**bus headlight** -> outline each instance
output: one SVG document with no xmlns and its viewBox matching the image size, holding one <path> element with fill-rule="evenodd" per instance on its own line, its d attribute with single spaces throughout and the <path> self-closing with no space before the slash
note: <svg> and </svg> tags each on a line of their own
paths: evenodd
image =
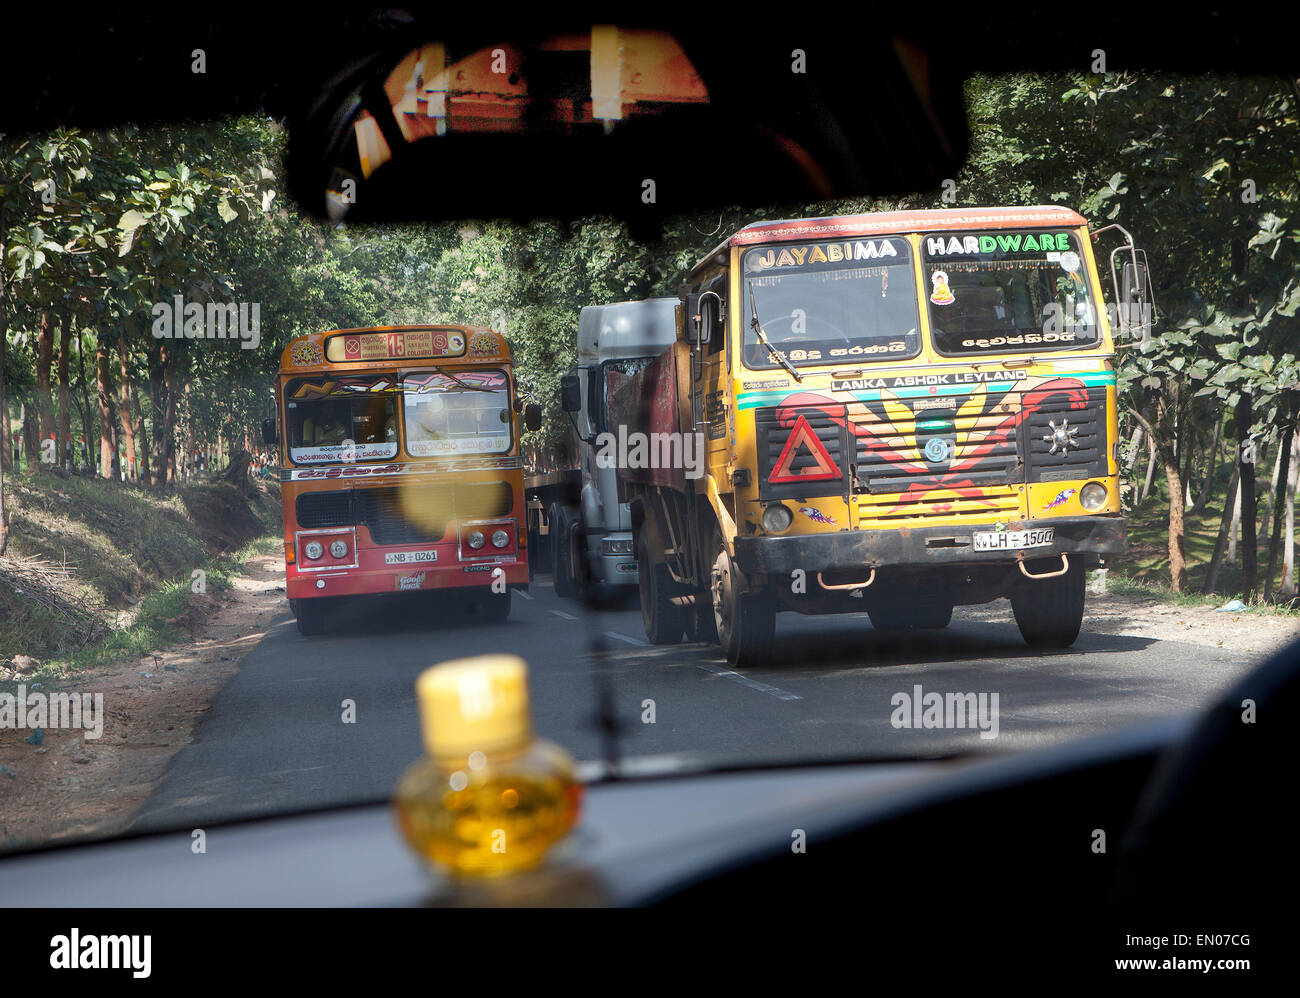
<svg viewBox="0 0 1300 998">
<path fill-rule="evenodd" d="M 306 558 L 313 560 L 321 558 L 324 550 L 321 543 L 317 541 L 310 541 L 305 546 L 304 551 Z"/>
<path fill-rule="evenodd" d="M 1103 508 L 1107 501 L 1107 489 L 1100 483 L 1093 482 L 1085 485 L 1080 492 L 1079 499 L 1081 505 L 1086 511 L 1094 512 Z"/>
<path fill-rule="evenodd" d="M 347 543 L 342 540 L 334 540 L 330 546 L 330 553 L 335 558 L 342 558 L 346 556 L 348 552 Z"/>
<path fill-rule="evenodd" d="M 505 530 L 499 529 L 492 534 L 492 543 L 495 548 L 503 548 L 509 544 L 510 536 Z"/>
<path fill-rule="evenodd" d="M 467 539 L 468 546 L 472 549 L 477 550 L 483 548 L 485 544 L 485 539 L 484 535 L 481 531 L 475 530 L 470 533 Z"/>
<path fill-rule="evenodd" d="M 764 508 L 761 519 L 764 529 L 769 533 L 779 533 L 788 529 L 792 522 L 794 516 L 784 504 L 774 504 Z"/>
</svg>

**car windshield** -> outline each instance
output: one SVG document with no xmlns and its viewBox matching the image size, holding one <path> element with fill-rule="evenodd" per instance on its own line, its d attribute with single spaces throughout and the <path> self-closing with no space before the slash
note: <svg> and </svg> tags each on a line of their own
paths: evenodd
<svg viewBox="0 0 1300 998">
<path fill-rule="evenodd" d="M 1291 79 L 1134 72 L 972 75 L 963 86 L 970 133 L 967 165 L 914 191 L 902 148 L 872 136 L 865 159 L 893 168 L 878 196 L 818 186 L 835 141 L 804 149 L 775 128 L 762 141 L 789 161 L 765 201 L 682 206 L 692 173 L 727 184 L 757 175 L 726 132 L 684 130 L 661 148 L 638 138 L 695 103 L 715 35 L 663 51 L 604 27 L 565 36 L 503 75 L 490 68 L 497 43 L 421 50 L 347 106 L 329 150 L 299 147 L 280 108 L 216 117 L 202 101 L 183 119 L 0 132 L 0 852 L 382 800 L 427 749 L 416 677 L 437 663 L 505 654 L 527 663 L 527 720 L 509 729 L 563 747 L 583 778 L 1041 751 L 1074 739 L 1195 710 L 1300 634 L 1294 513 L 1300 455 L 1298 101 Z M 600 149 L 609 123 L 633 173 L 607 179 L 632 214 L 562 211 L 551 195 L 556 161 L 498 158 L 536 193 L 532 215 L 361 223 L 337 212 L 348 193 L 417 208 L 458 197 L 457 176 L 411 165 L 400 145 L 451 148 L 482 131 L 505 152 L 538 133 L 550 149 Z M 845 87 L 827 128 L 865 121 L 895 96 Z M 826 70 L 813 48 L 783 100 L 807 101 Z M 1122 296 L 1150 307 L 1147 329 L 1107 318 Z M 55 45 L 48 62 L 85 93 L 101 76 L 60 63 Z M 330 211 L 294 192 L 315 183 L 331 192 Z M 492 698 L 478 680 L 465 685 L 470 714 Z M 307 49 L 283 73 L 321 69 Z M 510 786 L 491 799 L 517 817 Z"/>
</svg>

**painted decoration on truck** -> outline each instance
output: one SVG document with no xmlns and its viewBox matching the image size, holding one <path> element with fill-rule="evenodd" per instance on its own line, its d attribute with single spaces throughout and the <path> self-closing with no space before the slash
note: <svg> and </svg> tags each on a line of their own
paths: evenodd
<svg viewBox="0 0 1300 998">
<path fill-rule="evenodd" d="M 819 439 L 808 427 L 810 418 L 822 426 L 829 422 L 845 430 L 846 462 L 855 471 L 857 493 L 879 497 L 874 511 L 883 515 L 924 502 L 934 492 L 954 493 L 966 501 L 995 506 L 987 490 L 1023 482 L 1032 455 L 1020 452 L 1026 445 L 1034 455 L 1048 446 L 1036 444 L 1038 424 L 1050 413 L 1087 410 L 1104 437 L 1105 389 L 1092 389 L 1075 377 L 1042 376 L 1021 381 L 1014 392 L 994 390 L 982 382 L 964 397 L 951 399 L 950 407 L 917 407 L 887 388 L 869 398 L 845 402 L 823 392 L 799 392 L 785 398 L 775 410 L 775 426 L 789 431 L 789 440 L 767 483 L 797 480 L 777 476 L 796 440 Z M 1096 468 L 1072 465 L 1066 472 L 1072 477 L 1088 477 Z M 1105 460 L 1104 438 L 1093 443 L 1100 460 Z M 1018 442 L 1022 425 L 1027 432 L 1024 444 Z"/>
</svg>

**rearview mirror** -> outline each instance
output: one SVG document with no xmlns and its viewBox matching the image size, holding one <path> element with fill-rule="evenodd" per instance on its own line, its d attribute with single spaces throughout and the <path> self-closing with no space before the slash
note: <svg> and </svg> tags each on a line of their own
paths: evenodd
<svg viewBox="0 0 1300 998">
<path fill-rule="evenodd" d="M 262 420 L 262 438 L 264 443 L 268 445 L 273 445 L 278 443 L 278 433 L 277 422 L 274 417 L 267 417 Z"/>
<path fill-rule="evenodd" d="M 685 334 L 687 343 L 705 345 L 711 342 L 718 323 L 719 307 L 719 296 L 711 291 L 700 294 L 688 294 L 685 298 Z"/>
<path fill-rule="evenodd" d="M 530 431 L 535 431 L 541 428 L 542 422 L 542 413 L 540 405 L 536 403 L 528 403 L 524 409 L 524 418 L 525 428 Z"/>
<path fill-rule="evenodd" d="M 580 380 L 576 374 L 568 374 L 561 377 L 561 406 L 563 411 L 571 413 L 579 412 L 581 408 L 581 393 Z"/>
<path fill-rule="evenodd" d="M 1119 305 L 1120 309 L 1119 321 L 1122 329 L 1129 338 L 1141 342 L 1148 340 L 1153 332 L 1154 304 L 1151 282 L 1144 252 L 1139 250 L 1135 254 L 1137 260 L 1130 259 L 1123 264 Z"/>
</svg>

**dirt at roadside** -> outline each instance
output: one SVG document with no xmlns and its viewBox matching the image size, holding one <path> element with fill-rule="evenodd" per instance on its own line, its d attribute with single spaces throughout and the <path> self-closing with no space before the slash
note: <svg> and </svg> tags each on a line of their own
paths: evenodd
<svg viewBox="0 0 1300 998">
<path fill-rule="evenodd" d="M 209 595 L 213 605 L 198 623 L 196 637 L 163 653 L 109 669 L 99 669 L 59 683 L 57 689 L 71 693 L 103 693 L 103 733 L 99 739 L 86 739 L 83 732 L 45 728 L 41 746 L 27 743 L 31 730 L 0 728 L 0 836 L 0 851 L 46 844 L 64 838 L 105 837 L 120 833 L 159 783 L 169 758 L 192 740 L 197 724 L 227 680 L 239 669 L 242 657 L 258 644 L 276 613 L 287 610 L 283 589 L 283 562 L 277 555 L 257 555 L 248 562 L 248 575 L 233 579 L 230 589 Z M 49 690 L 27 688 L 28 695 Z"/>
<path fill-rule="evenodd" d="M 1260 660 L 1300 637 L 1300 617 L 1257 611 L 1221 612 L 1210 606 L 1182 606 L 1164 602 L 1154 597 L 1090 593 L 1086 597 L 1083 630 L 1087 632 L 1122 635 L 1188 643 L 1248 654 Z M 1012 619 L 1008 601 L 1000 600 L 990 604 L 958 608 L 953 619 L 1004 621 Z"/>
</svg>

